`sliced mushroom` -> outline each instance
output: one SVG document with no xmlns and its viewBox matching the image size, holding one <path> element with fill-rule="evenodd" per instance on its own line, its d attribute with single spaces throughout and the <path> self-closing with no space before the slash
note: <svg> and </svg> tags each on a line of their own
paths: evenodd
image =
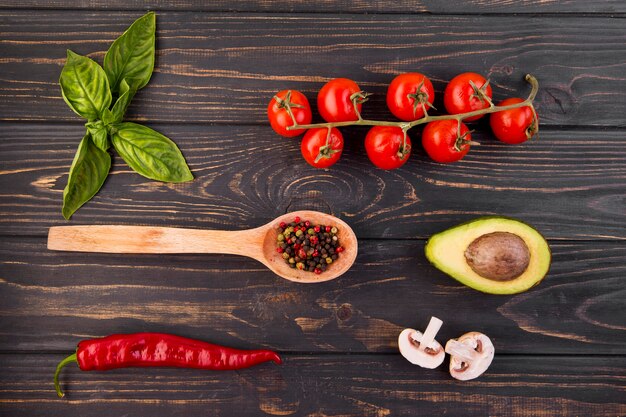
<svg viewBox="0 0 626 417">
<path fill-rule="evenodd" d="M 433 369 L 439 366 L 443 362 L 445 355 L 443 347 L 434 339 L 443 322 L 439 319 L 435 317 L 431 317 L 429 324 L 424 333 L 411 329 L 404 329 L 399 336 L 398 342 L 400 353 L 410 362 L 415 365 L 418 365 L 424 368 Z"/>
<path fill-rule="evenodd" d="M 452 339 L 447 342 L 445 348 L 445 352 L 451 355 L 450 364 L 450 374 L 455 378 L 462 381 L 474 379 L 483 374 L 491 364 L 495 353 L 495 349 L 490 339 L 484 334 L 477 332 L 469 332 L 456 339 Z"/>
</svg>

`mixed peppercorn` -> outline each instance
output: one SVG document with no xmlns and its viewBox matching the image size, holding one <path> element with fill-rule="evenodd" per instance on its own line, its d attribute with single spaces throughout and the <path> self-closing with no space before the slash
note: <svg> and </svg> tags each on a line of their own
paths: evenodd
<svg viewBox="0 0 626 417">
<path fill-rule="evenodd" d="M 281 254 L 286 263 L 291 267 L 319 274 L 326 270 L 328 266 L 338 259 L 339 254 L 344 250 L 340 243 L 337 235 L 338 231 L 337 227 L 325 225 L 312 225 L 310 221 L 295 217 L 294 221 L 289 223 L 281 222 L 278 229 L 277 242 L 277 252 Z"/>
</svg>

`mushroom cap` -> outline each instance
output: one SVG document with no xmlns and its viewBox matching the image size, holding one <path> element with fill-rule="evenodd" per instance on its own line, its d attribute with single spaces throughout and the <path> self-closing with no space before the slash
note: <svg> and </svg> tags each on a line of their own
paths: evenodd
<svg viewBox="0 0 626 417">
<path fill-rule="evenodd" d="M 456 339 L 451 339 L 446 345 L 446 352 L 451 353 L 450 364 L 450 373 L 454 378 L 464 381 L 474 379 L 483 374 L 489 367 L 493 359 L 495 352 L 495 348 L 490 339 L 484 334 L 477 332 L 469 332 Z M 453 341 L 461 343 L 467 351 L 467 356 L 473 356 L 474 360 L 468 360 L 455 355 L 449 351 Z"/>
<path fill-rule="evenodd" d="M 445 353 L 443 348 L 435 339 L 425 349 L 421 350 L 419 341 L 423 335 L 421 332 L 408 328 L 402 331 L 399 336 L 398 341 L 399 350 L 403 357 L 413 364 L 424 368 L 433 369 L 441 365 L 445 357 Z"/>
</svg>

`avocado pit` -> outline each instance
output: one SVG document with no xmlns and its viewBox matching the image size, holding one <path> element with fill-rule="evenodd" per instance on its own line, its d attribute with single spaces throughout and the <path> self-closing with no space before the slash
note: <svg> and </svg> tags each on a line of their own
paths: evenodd
<svg viewBox="0 0 626 417">
<path fill-rule="evenodd" d="M 466 261 L 473 271 L 485 278 L 496 281 L 509 281 L 518 277 L 524 273 L 528 267 L 530 262 L 530 251 L 524 240 L 515 234 L 506 232 L 492 232 L 481 236 L 474 240 L 467 248 L 464 253 Z"/>
</svg>

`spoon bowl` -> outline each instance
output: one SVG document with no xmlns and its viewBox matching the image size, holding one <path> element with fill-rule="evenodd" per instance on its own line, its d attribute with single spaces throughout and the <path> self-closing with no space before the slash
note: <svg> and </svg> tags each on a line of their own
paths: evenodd
<svg viewBox="0 0 626 417">
<path fill-rule="evenodd" d="M 264 226 L 266 232 L 263 241 L 263 263 L 276 274 L 288 280 L 303 283 L 313 283 L 322 282 L 334 279 L 346 272 L 352 265 L 356 258 L 358 250 L 358 242 L 355 234 L 347 223 L 331 215 L 314 211 L 296 211 L 280 216 Z M 338 227 L 337 237 L 344 250 L 333 263 L 329 265 L 325 271 L 318 275 L 311 272 L 290 267 L 276 250 L 276 245 L 279 226 L 281 222 L 289 223 L 294 221 L 296 216 L 302 219 L 310 221 L 312 225 L 328 225 Z"/>
<path fill-rule="evenodd" d="M 314 211 L 296 211 L 281 216 L 262 226 L 252 229 L 237 231 L 207 230 L 164 227 L 107 225 L 81 226 L 56 226 L 50 228 L 48 238 L 48 249 L 54 250 L 86 252 L 163 254 L 168 253 L 202 253 L 231 254 L 250 257 L 262 263 L 276 274 L 285 279 L 300 283 L 316 283 L 332 280 L 346 272 L 355 261 L 358 250 L 358 241 L 352 229 L 343 221 L 331 215 Z M 344 250 L 332 264 L 328 265 L 327 270 L 318 275 L 311 272 L 290 267 L 276 250 L 276 243 L 280 222 L 291 223 L 296 217 L 309 221 L 314 225 L 334 226 L 338 228 L 337 236 Z"/>
</svg>

